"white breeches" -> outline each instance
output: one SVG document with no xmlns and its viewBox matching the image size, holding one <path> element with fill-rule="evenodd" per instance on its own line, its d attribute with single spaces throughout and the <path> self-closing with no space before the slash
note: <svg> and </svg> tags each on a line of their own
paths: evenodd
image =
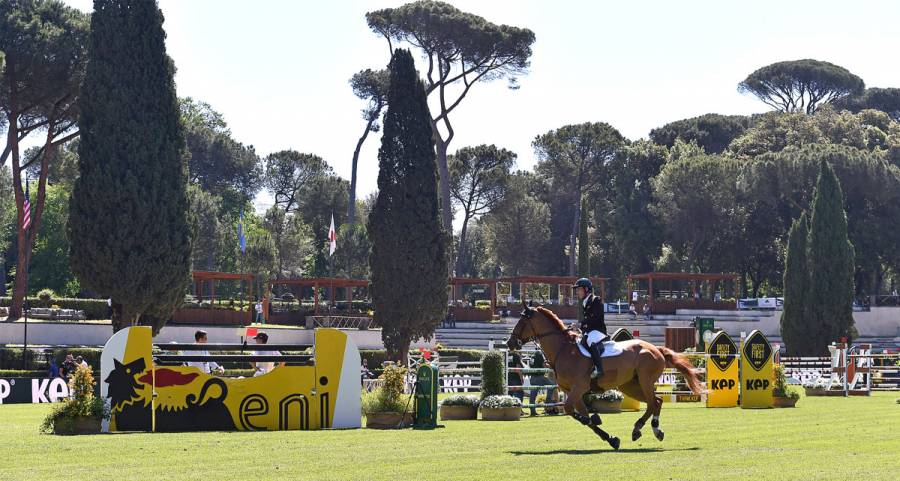
<svg viewBox="0 0 900 481">
<path fill-rule="evenodd" d="M 596 330 L 587 332 L 587 343 L 589 347 L 601 341 L 606 335 L 606 334 Z"/>
</svg>

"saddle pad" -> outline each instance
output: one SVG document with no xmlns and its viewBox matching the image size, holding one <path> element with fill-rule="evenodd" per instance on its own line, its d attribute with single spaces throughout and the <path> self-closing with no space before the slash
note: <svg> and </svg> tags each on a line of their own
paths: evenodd
<svg viewBox="0 0 900 481">
<path fill-rule="evenodd" d="M 613 357 L 622 354 L 623 350 L 620 343 L 613 341 L 603 341 L 604 350 L 602 354 L 603 358 L 609 357 Z M 582 355 L 589 358 L 591 357 L 590 354 L 580 341 L 577 344 L 577 345 Z"/>
</svg>

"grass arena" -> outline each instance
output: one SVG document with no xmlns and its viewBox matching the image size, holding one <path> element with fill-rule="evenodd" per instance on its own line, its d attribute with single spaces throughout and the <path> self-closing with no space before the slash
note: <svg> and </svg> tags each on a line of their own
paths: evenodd
<svg viewBox="0 0 900 481">
<path fill-rule="evenodd" d="M 387 480 L 431 478 L 453 480 L 492 479 L 638 479 L 657 480 L 742 479 L 765 480 L 804 479 L 897 479 L 896 457 L 900 449 L 900 404 L 896 404 L 897 393 L 874 393 L 868 397 L 802 397 L 795 409 L 707 409 L 700 403 L 668 403 L 663 415 L 667 433 L 664 444 L 648 435 L 633 443 L 626 437 L 638 413 L 604 414 L 603 427 L 624 439 L 621 449 L 616 452 L 568 416 L 525 417 L 520 422 L 441 421 L 445 428 L 433 430 L 364 430 L 244 432 L 149 433 L 63 437 L 38 434 L 37 428 L 50 405 L 0 405 L 0 441 L 3 447 L 0 480 L 44 479 L 141 480 L 152 479 L 240 480 L 293 479 L 325 480 L 330 479 Z"/>
</svg>

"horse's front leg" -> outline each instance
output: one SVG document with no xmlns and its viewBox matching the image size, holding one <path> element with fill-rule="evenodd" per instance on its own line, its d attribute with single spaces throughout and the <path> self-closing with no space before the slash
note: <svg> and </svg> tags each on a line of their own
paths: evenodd
<svg viewBox="0 0 900 481">
<path fill-rule="evenodd" d="M 568 406 L 571 402 L 574 412 L 571 414 L 574 418 L 583 424 L 589 426 L 592 430 L 612 447 L 617 450 L 619 449 L 620 441 L 618 437 L 611 436 L 599 427 L 601 421 L 598 415 L 588 416 L 588 410 L 583 400 L 583 396 L 586 391 L 581 391 L 580 394 L 568 396 L 566 403 Z"/>
</svg>

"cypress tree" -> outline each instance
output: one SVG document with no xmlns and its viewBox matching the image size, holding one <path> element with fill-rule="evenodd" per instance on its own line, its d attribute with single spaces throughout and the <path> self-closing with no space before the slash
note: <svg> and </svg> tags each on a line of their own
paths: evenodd
<svg viewBox="0 0 900 481">
<path fill-rule="evenodd" d="M 816 326 L 810 320 L 808 313 L 809 285 L 810 281 L 807 258 L 809 228 L 806 214 L 804 212 L 799 219 L 795 220 L 789 232 L 789 237 L 786 251 L 785 268 L 783 279 L 784 291 L 784 304 L 781 319 L 781 334 L 790 355 L 799 355 L 818 351 L 809 332 L 816 331 Z"/>
<path fill-rule="evenodd" d="M 843 337 L 850 338 L 853 327 L 852 306 L 854 291 L 854 273 L 855 259 L 854 249 L 848 237 L 846 216 L 843 206 L 843 192 L 834 171 L 826 162 L 822 160 L 811 210 L 808 262 L 810 275 L 808 307 L 811 318 L 819 327 L 806 334 L 816 340 L 815 354 L 827 355 L 827 344 Z"/>
<path fill-rule="evenodd" d="M 580 223 L 579 227 L 578 248 L 578 277 L 589 277 L 590 267 L 590 248 L 588 232 L 588 212 L 586 199 L 582 200 Z"/>
<path fill-rule="evenodd" d="M 441 224 L 436 165 L 430 118 L 423 84 L 418 78 L 410 51 L 398 49 L 394 53 L 390 65 L 390 84 L 381 146 L 379 152 L 378 196 L 368 219 L 368 230 L 372 244 L 370 262 L 375 321 L 382 326 L 382 339 L 391 359 L 405 361 L 410 342 L 420 337 L 430 337 L 438 323 L 446 314 L 447 300 L 449 238 Z"/>
<path fill-rule="evenodd" d="M 140 324 L 152 324 L 157 331 L 182 300 L 189 281 L 193 226 L 189 220 L 183 133 L 173 78 L 174 66 L 165 49 L 162 13 L 153 0 L 95 0 L 91 24 L 89 60 L 79 102 L 81 135 L 79 173 L 71 198 L 68 230 L 72 269 L 84 287 L 112 299 L 114 329 Z"/>
</svg>

